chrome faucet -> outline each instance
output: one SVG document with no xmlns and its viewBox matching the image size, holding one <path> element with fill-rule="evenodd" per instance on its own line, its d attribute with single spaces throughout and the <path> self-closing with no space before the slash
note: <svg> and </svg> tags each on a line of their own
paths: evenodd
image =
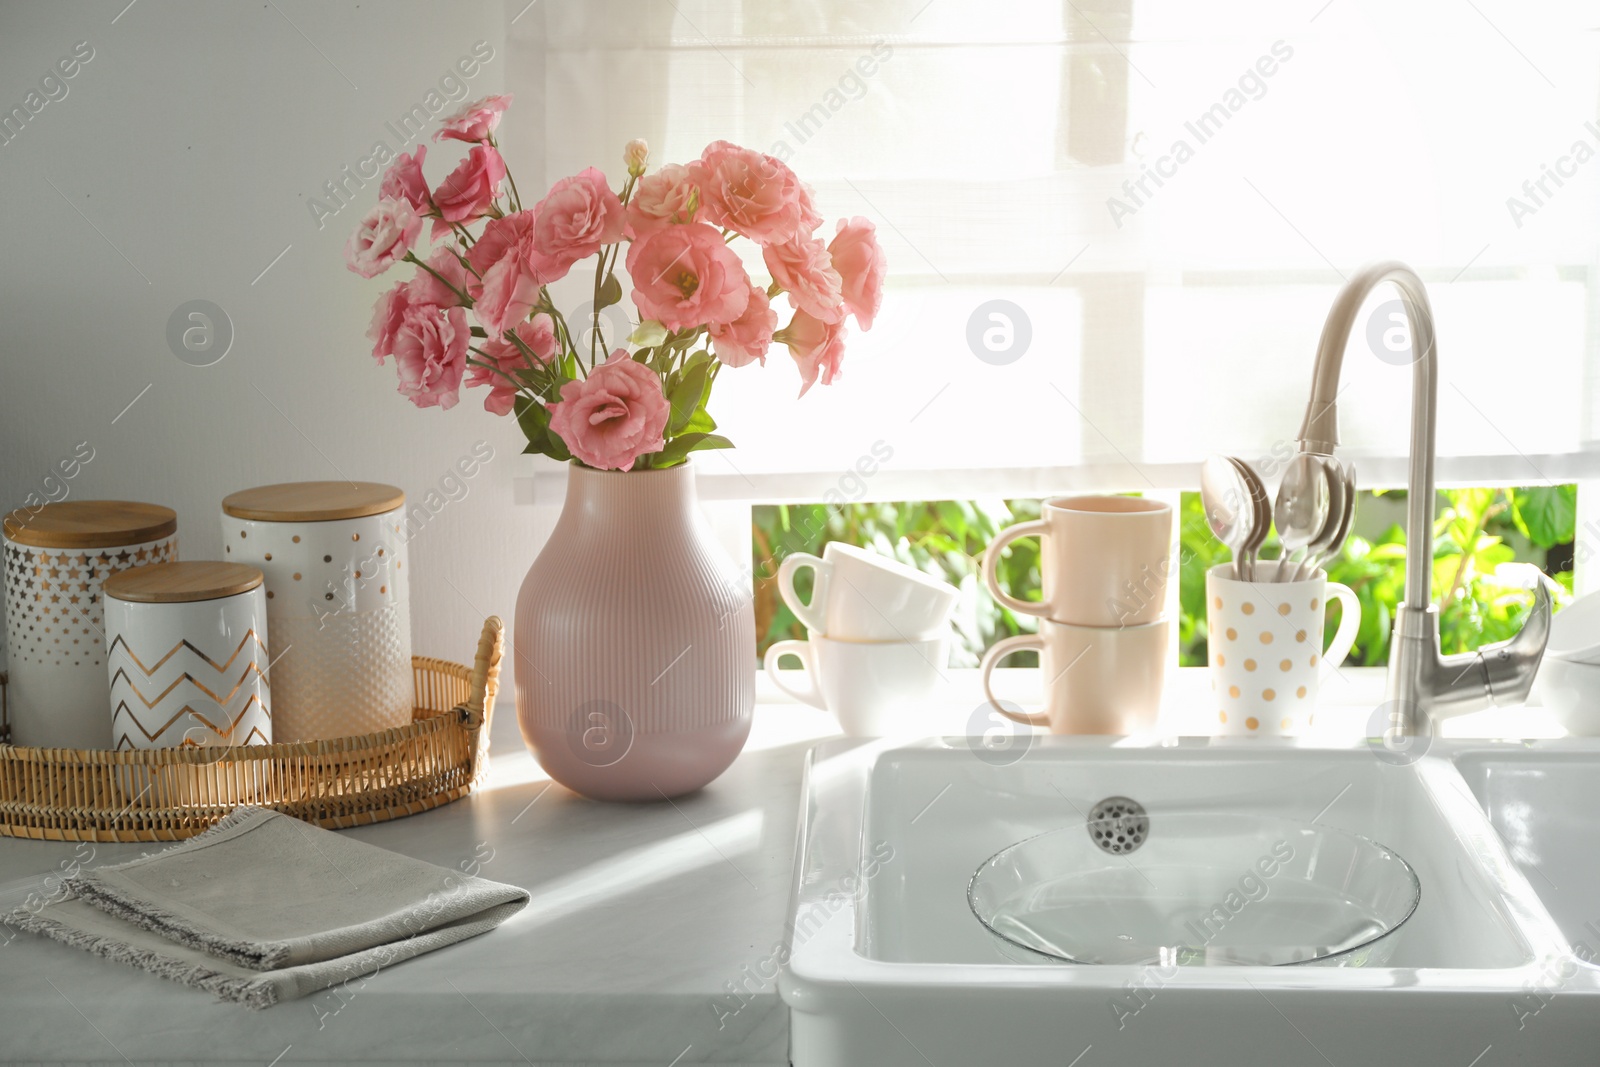
<svg viewBox="0 0 1600 1067">
<path fill-rule="evenodd" d="M 1522 703 L 1530 692 L 1549 637 L 1552 603 L 1543 581 L 1537 585 L 1534 607 L 1515 638 L 1468 653 L 1446 656 L 1440 651 L 1438 610 L 1431 599 L 1437 366 L 1437 350 L 1432 312 L 1423 283 L 1411 268 L 1394 260 L 1366 266 L 1347 282 L 1335 301 L 1323 328 L 1316 357 L 1312 395 L 1298 438 L 1299 451 L 1329 457 L 1339 443 L 1336 402 L 1347 338 L 1364 300 L 1372 289 L 1387 280 L 1397 287 L 1409 326 L 1413 357 L 1405 590 L 1393 627 L 1386 691 L 1392 729 L 1404 737 L 1430 734 L 1434 720 L 1485 708 Z"/>
</svg>

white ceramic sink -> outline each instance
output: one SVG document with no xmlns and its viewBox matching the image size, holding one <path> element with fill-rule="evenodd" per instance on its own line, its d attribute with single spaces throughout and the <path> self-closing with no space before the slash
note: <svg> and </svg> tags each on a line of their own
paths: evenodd
<svg viewBox="0 0 1600 1067">
<path fill-rule="evenodd" d="M 1600 741 L 1577 740 L 1483 747 L 1464 746 L 1453 753 L 1454 762 L 1514 860 L 1561 929 L 1579 960 L 1600 967 Z"/>
<path fill-rule="evenodd" d="M 1194 743 L 1135 748 L 1101 739 L 1045 738 L 1018 760 L 982 749 L 978 737 L 912 743 L 833 741 L 814 750 L 808 769 L 789 958 L 780 988 L 791 1010 L 791 1056 L 796 1067 L 1031 1065 L 1163 1064 L 1482 1064 L 1517 1062 L 1592 1066 L 1600 1060 L 1600 971 L 1575 966 L 1566 942 L 1494 832 L 1450 758 L 1430 757 L 1411 765 L 1387 764 L 1364 749 L 1310 749 L 1286 743 Z M 1113 796 L 1131 797 L 1148 811 L 1151 836 L 1161 832 L 1163 815 L 1200 811 L 1294 819 L 1363 835 L 1391 848 L 1414 868 L 1423 890 L 1415 912 L 1396 932 L 1383 966 L 1092 966 L 1039 959 L 996 937 L 973 916 L 965 893 L 978 865 L 1015 841 L 1084 821 L 1094 804 Z M 1587 869 L 1600 912 L 1600 849 Z M 1252 894 L 1243 892 L 1230 906 L 1250 907 Z"/>
</svg>

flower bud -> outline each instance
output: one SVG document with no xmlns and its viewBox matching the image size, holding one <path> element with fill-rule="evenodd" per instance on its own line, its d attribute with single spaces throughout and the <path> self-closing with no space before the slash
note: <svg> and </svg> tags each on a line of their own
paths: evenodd
<svg viewBox="0 0 1600 1067">
<path fill-rule="evenodd" d="M 634 177 L 638 177 L 644 174 L 648 157 L 648 146 L 645 140 L 636 138 L 628 142 L 625 148 L 623 157 L 630 175 Z"/>
</svg>

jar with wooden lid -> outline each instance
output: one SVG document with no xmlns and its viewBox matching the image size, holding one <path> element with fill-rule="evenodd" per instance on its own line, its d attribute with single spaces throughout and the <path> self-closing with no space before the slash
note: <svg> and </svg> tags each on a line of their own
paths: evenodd
<svg viewBox="0 0 1600 1067">
<path fill-rule="evenodd" d="M 244 564 L 202 561 L 153 564 L 115 574 L 104 583 L 112 745 L 116 749 L 267 744 L 273 741 L 266 606 L 261 570 Z"/>
<path fill-rule="evenodd" d="M 103 583 L 111 575 L 146 564 L 174 561 L 177 557 L 177 516 L 170 508 L 136 501 L 63 501 L 13 511 L 4 517 L 0 551 L 3 555 L 7 629 L 8 711 L 14 745 L 105 750 L 111 746 Z"/>
<path fill-rule="evenodd" d="M 413 712 L 413 685 L 403 492 L 396 487 L 368 482 L 331 481 L 276 484 L 236 492 L 223 500 L 221 520 L 226 561 L 246 563 L 262 570 L 271 638 L 274 739 L 278 742 L 307 741 L 360 734 L 409 724 Z"/>
</svg>

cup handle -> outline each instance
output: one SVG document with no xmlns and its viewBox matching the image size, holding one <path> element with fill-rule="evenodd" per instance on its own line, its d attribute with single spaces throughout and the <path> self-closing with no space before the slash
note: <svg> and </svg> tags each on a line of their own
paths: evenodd
<svg viewBox="0 0 1600 1067">
<path fill-rule="evenodd" d="M 828 709 L 816 683 L 815 670 L 810 643 L 804 640 L 783 640 L 769 647 L 763 659 L 763 666 L 770 681 L 782 692 L 806 704 L 824 710 Z M 804 690 L 792 688 L 782 680 L 782 672 L 778 666 L 779 658 L 789 653 L 800 659 L 808 683 Z"/>
<path fill-rule="evenodd" d="M 1042 542 L 1048 530 L 1048 521 L 1042 519 L 1020 523 L 1003 531 L 993 539 L 984 555 L 982 565 L 982 577 L 993 598 L 1000 604 L 1014 612 L 1041 617 L 1045 616 L 1048 610 L 1045 604 L 1022 601 L 999 587 L 997 570 L 1001 552 L 1011 541 L 1024 537 L 1038 537 Z"/>
<path fill-rule="evenodd" d="M 1014 721 L 1031 726 L 1049 727 L 1050 723 L 1047 715 L 1040 713 L 1014 713 L 1006 709 L 994 695 L 991 688 L 991 673 L 999 662 L 1015 652 L 1029 649 L 1042 650 L 1043 642 L 1037 634 L 1020 634 L 1002 640 L 990 648 L 983 658 L 981 666 L 981 679 L 984 693 L 990 705 L 1002 715 Z"/>
<path fill-rule="evenodd" d="M 820 634 L 826 634 L 825 607 L 832 567 L 826 560 L 807 553 L 796 552 L 782 560 L 777 577 L 778 591 L 783 601 L 808 630 Z M 810 604 L 802 602 L 794 587 L 794 579 L 801 569 L 810 569 L 813 573 L 813 589 Z"/>
<path fill-rule="evenodd" d="M 1337 669 L 1343 662 L 1353 645 L 1360 624 L 1361 610 L 1359 599 L 1352 589 L 1340 583 L 1328 582 L 1326 586 L 1326 595 L 1339 599 L 1342 605 L 1340 625 L 1328 649 L 1323 656 L 1323 669 L 1324 673 Z"/>
</svg>

